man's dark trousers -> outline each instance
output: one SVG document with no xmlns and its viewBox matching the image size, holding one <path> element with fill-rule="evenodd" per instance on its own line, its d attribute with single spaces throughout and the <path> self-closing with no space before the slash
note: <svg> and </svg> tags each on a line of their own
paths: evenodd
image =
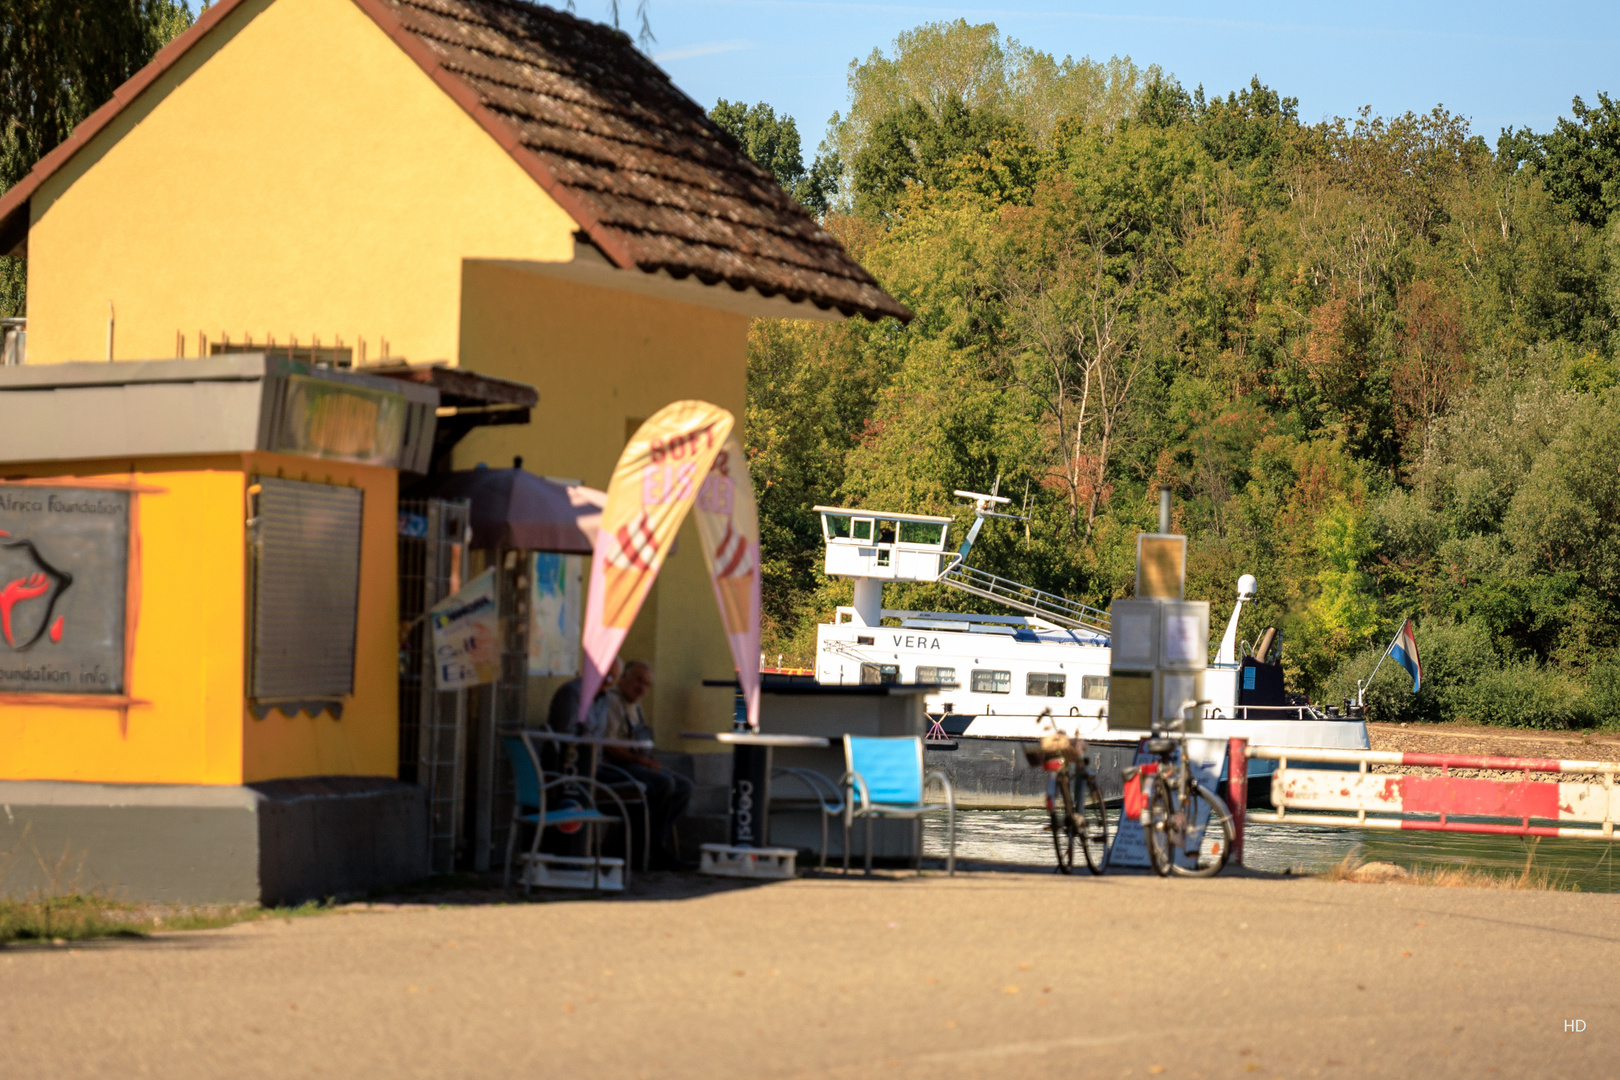
<svg viewBox="0 0 1620 1080">
<path fill-rule="evenodd" d="M 684 776 L 667 769 L 654 769 L 630 762 L 614 761 L 613 765 L 627 773 L 645 788 L 652 828 L 651 849 L 654 862 L 664 861 L 671 863 L 678 861 L 678 853 L 675 849 L 673 830 L 675 822 L 685 811 L 693 792 L 693 783 Z"/>
</svg>

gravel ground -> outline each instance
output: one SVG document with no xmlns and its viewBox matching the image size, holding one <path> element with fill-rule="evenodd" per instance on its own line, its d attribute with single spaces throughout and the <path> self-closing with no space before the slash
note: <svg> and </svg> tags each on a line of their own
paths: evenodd
<svg viewBox="0 0 1620 1080">
<path fill-rule="evenodd" d="M 1568 732 L 1503 729 L 1462 723 L 1419 725 L 1368 723 L 1367 728 L 1372 749 L 1398 752 L 1545 758 L 1620 763 L 1620 734 L 1601 732 Z M 1452 769 L 1452 776 L 1500 779 L 1523 777 L 1523 773 L 1488 770 Z M 1403 774 L 1432 773 L 1438 770 L 1421 767 L 1383 765 L 1372 767 L 1372 772 Z M 1562 782 L 1601 782 L 1602 774 L 1560 774 Z M 1550 780 L 1549 774 L 1531 774 L 1531 780 Z"/>
<path fill-rule="evenodd" d="M 1021 1077 L 1220 1080 L 1386 1077 L 1604 1080 L 1619 1075 L 1620 1005 L 1610 975 L 1620 963 L 1620 896 L 1336 883 L 1232 874 L 1201 882 L 1130 874 L 1066 877 L 1047 872 L 819 877 L 752 887 L 675 875 L 639 875 L 629 896 L 556 902 L 407 904 L 78 947 L 0 948 L 0 1076 L 13 1080 L 159 1076 L 176 1080 L 335 1077 L 711 1080 L 996 1080 Z"/>
</svg>

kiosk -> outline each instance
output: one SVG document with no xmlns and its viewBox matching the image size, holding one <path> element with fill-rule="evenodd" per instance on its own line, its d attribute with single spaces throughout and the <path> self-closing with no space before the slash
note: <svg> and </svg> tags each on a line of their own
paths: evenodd
<svg viewBox="0 0 1620 1080">
<path fill-rule="evenodd" d="M 263 353 L 193 360 L 0 367 L 0 639 L 0 852 L 7 856 L 0 890 L 9 895 L 80 891 L 133 900 L 284 903 L 359 892 L 426 873 L 426 820 L 421 789 L 397 780 L 399 627 L 396 564 L 398 470 L 424 471 L 433 446 L 437 390 Z"/>
</svg>

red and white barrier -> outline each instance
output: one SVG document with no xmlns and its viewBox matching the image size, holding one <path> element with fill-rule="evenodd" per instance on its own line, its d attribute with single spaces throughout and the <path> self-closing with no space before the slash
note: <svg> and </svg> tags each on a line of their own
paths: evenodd
<svg viewBox="0 0 1620 1080">
<path fill-rule="evenodd" d="M 1249 820 L 1396 830 L 1440 831 L 1613 840 L 1620 811 L 1619 763 L 1351 750 L 1313 750 L 1249 746 L 1232 756 L 1278 761 L 1270 789 L 1276 813 L 1248 812 Z M 1367 768 L 1382 764 L 1440 768 L 1439 775 L 1372 774 Z M 1601 774 L 1601 782 L 1570 783 L 1530 780 L 1531 773 Z M 1451 775 L 1451 768 L 1522 773 L 1520 780 L 1468 778 Z M 1329 764 L 1357 765 L 1359 772 L 1292 766 L 1290 759 L 1310 765 Z"/>
</svg>

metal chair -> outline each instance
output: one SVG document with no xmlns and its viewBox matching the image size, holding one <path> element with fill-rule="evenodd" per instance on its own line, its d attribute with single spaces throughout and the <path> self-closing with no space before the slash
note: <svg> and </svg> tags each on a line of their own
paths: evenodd
<svg viewBox="0 0 1620 1080">
<path fill-rule="evenodd" d="M 826 870 L 829 834 L 828 820 L 844 813 L 845 803 L 838 785 L 825 775 L 803 768 L 780 767 L 772 769 L 771 806 L 792 809 L 815 809 L 820 813 L 821 826 L 820 869 Z M 782 797 L 778 794 L 777 783 L 779 779 L 797 780 L 806 790 L 806 795 Z"/>
<path fill-rule="evenodd" d="M 947 811 L 949 846 L 947 873 L 954 877 L 954 793 L 943 771 L 924 772 L 923 739 L 916 737 L 869 737 L 844 735 L 846 770 L 839 785 L 844 795 L 844 872 L 848 873 L 851 829 L 855 818 L 866 820 L 865 871 L 870 876 L 872 853 L 872 819 L 882 817 L 917 819 L 943 809 Z M 937 778 L 943 789 L 946 802 L 930 804 L 925 801 L 927 783 Z"/>
<path fill-rule="evenodd" d="M 502 741 L 513 770 L 514 810 L 507 846 L 502 888 L 509 887 L 512 861 L 520 824 L 533 826 L 533 837 L 528 852 L 531 857 L 539 856 L 544 830 L 549 827 L 583 826 L 587 828 L 587 859 L 600 859 L 600 840 L 596 833 L 596 826 L 623 822 L 626 827 L 625 877 L 628 885 L 630 855 L 629 818 L 623 803 L 611 787 L 587 776 L 561 775 L 547 780 L 533 746 L 528 739 L 514 735 L 502 737 Z M 583 805 L 547 810 L 548 793 L 570 787 L 583 790 Z M 602 813 L 595 804 L 597 790 L 605 792 L 618 807 L 619 816 Z"/>
<path fill-rule="evenodd" d="M 602 759 L 602 748 L 577 742 L 578 736 L 552 726 L 545 730 L 530 730 L 529 737 L 543 742 L 550 750 L 540 752 L 541 769 L 560 775 L 575 775 L 581 771 L 578 758 L 582 746 L 590 753 L 590 760 L 585 769 L 586 774 L 602 782 L 617 795 L 628 809 L 640 805 L 643 821 L 643 837 L 650 837 L 650 806 L 647 799 L 645 786 L 624 770 Z M 650 843 L 643 842 L 643 871 L 650 868 Z M 572 708 L 564 701 L 564 709 Z"/>
</svg>

